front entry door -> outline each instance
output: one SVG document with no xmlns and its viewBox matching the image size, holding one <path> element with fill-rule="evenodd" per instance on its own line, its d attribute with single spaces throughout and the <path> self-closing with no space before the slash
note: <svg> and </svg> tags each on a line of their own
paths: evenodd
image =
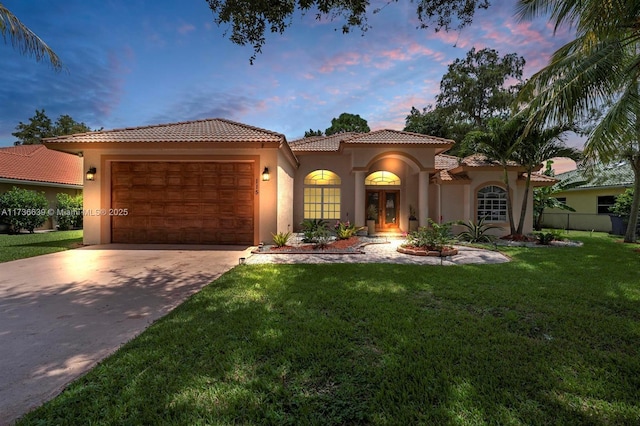
<svg viewBox="0 0 640 426">
<path fill-rule="evenodd" d="M 376 229 L 383 230 L 391 230 L 399 227 L 399 190 L 367 190 L 367 210 L 371 205 L 375 207 L 378 213 L 378 217 L 376 221 Z"/>
</svg>

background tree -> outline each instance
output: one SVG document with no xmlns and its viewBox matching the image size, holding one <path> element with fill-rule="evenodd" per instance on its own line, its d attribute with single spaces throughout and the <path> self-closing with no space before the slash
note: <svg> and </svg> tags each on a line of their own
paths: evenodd
<svg viewBox="0 0 640 426">
<path fill-rule="evenodd" d="M 53 68 L 57 70 L 62 69 L 62 62 L 52 49 L 42 40 L 26 26 L 0 2 L 0 32 L 6 43 L 8 37 L 11 41 L 12 46 L 23 54 L 32 56 L 39 62 L 48 59 Z"/>
<path fill-rule="evenodd" d="M 477 51 L 473 48 L 469 51 L 464 59 L 458 59 L 449 65 L 447 73 L 442 77 L 435 107 L 429 105 L 421 111 L 414 107 L 406 118 L 405 130 L 452 139 L 458 143 L 450 150 L 450 154 L 463 157 L 474 152 L 463 141 L 468 132 L 475 131 L 484 132 L 488 130 L 487 125 L 489 119 L 496 117 L 507 119 L 510 114 L 510 108 L 522 83 L 522 72 L 525 61 L 515 53 L 500 57 L 497 51 L 488 48 Z M 507 86 L 507 82 L 513 80 L 517 82 Z"/>
<path fill-rule="evenodd" d="M 315 131 L 312 129 L 308 130 L 310 131 L 305 131 L 304 138 L 318 136 L 323 136 L 323 132 L 320 130 Z"/>
<path fill-rule="evenodd" d="M 333 118 L 331 121 L 331 126 L 324 131 L 327 136 L 339 133 L 349 132 L 364 133 L 370 132 L 370 129 L 366 120 L 355 114 L 343 113 L 337 118 Z"/>
<path fill-rule="evenodd" d="M 442 110 L 443 114 L 452 118 L 456 121 L 470 124 L 479 130 L 486 129 L 487 121 L 495 116 L 505 119 L 510 115 L 512 104 L 522 84 L 522 75 L 525 59 L 513 53 L 500 57 L 497 51 L 487 48 L 477 51 L 473 47 L 463 59 L 457 59 L 448 66 L 448 71 L 443 77 L 440 84 L 440 93 L 436 99 L 436 107 Z M 513 80 L 517 83 L 508 85 L 507 82 Z"/>
<path fill-rule="evenodd" d="M 77 122 L 69 115 L 60 115 L 53 125 L 50 118 L 45 114 L 45 110 L 36 110 L 34 117 L 30 118 L 28 123 L 20 122 L 16 127 L 16 131 L 11 134 L 19 139 L 13 145 L 24 145 L 41 144 L 43 138 L 93 131 L 84 122 Z"/>
<path fill-rule="evenodd" d="M 405 131 L 428 135 L 445 138 L 448 138 L 450 133 L 446 118 L 440 109 L 434 109 L 432 105 L 429 105 L 421 111 L 412 106 L 410 113 L 405 120 L 405 126 L 403 130 Z"/>
<path fill-rule="evenodd" d="M 629 162 L 634 172 L 634 195 L 627 231 L 624 238 L 624 242 L 635 242 L 640 204 L 640 95 L 638 86 L 640 82 L 640 29 L 638 23 L 640 16 L 640 3 L 636 0 L 629 2 L 602 2 L 598 0 L 519 0 L 519 14 L 522 19 L 549 14 L 556 29 L 564 24 L 571 24 L 576 30 L 576 37 L 553 54 L 548 65 L 530 79 L 520 98 L 530 100 L 532 122 L 549 121 L 553 122 L 578 121 L 588 114 L 593 107 L 606 106 L 606 111 L 589 135 L 585 144 L 584 155 L 589 166 L 599 162 L 607 163 L 623 159 Z"/>
<path fill-rule="evenodd" d="M 230 41 L 241 46 L 253 46 L 254 52 L 250 59 L 251 64 L 265 44 L 267 31 L 282 34 L 291 24 L 293 15 L 298 11 L 304 13 L 313 13 L 317 20 L 328 19 L 339 19 L 343 21 L 341 29 L 343 33 L 349 33 L 352 29 L 357 28 L 364 32 L 370 28 L 366 19 L 369 13 L 378 13 L 380 9 L 370 9 L 370 0 L 296 0 L 272 2 L 262 1 L 219 0 L 206 0 L 214 16 L 214 22 L 219 26 L 231 26 Z M 489 5 L 489 0 L 412 0 L 416 5 L 416 14 L 419 21 L 419 28 L 426 28 L 430 25 L 434 25 L 436 31 L 463 28 L 471 22 L 476 9 L 486 9 Z"/>
</svg>

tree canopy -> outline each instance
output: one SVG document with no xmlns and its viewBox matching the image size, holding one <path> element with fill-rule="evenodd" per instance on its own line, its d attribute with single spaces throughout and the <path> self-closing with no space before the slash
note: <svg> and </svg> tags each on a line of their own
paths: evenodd
<svg viewBox="0 0 640 426">
<path fill-rule="evenodd" d="M 46 114 L 44 109 L 40 110 L 36 110 L 34 116 L 30 118 L 28 123 L 19 122 L 16 127 L 16 131 L 11 134 L 18 139 L 13 145 L 24 145 L 41 144 L 44 138 L 67 135 L 92 131 L 85 123 L 75 121 L 70 115 L 60 115 L 54 124 Z"/>
<path fill-rule="evenodd" d="M 511 105 L 522 83 L 522 72 L 525 60 L 514 52 L 501 57 L 496 50 L 488 48 L 477 51 L 473 47 L 463 59 L 458 59 L 448 66 L 448 70 L 442 78 L 440 84 L 440 93 L 436 96 L 436 106 L 429 105 L 421 111 L 414 107 L 406 118 L 404 130 L 424 134 L 452 139 L 457 142 L 450 154 L 463 156 L 472 152 L 462 143 L 467 134 L 472 131 L 488 131 L 488 120 L 495 117 L 505 119 L 509 117 Z M 515 80 L 513 84 L 506 83 Z"/>
<path fill-rule="evenodd" d="M 320 129 L 316 130 L 310 129 L 309 131 L 305 131 L 304 137 L 306 138 L 311 137 L 318 136 L 322 136 L 323 134 L 323 133 Z"/>
<path fill-rule="evenodd" d="M 522 76 L 525 59 L 513 52 L 500 57 L 497 51 L 488 47 L 477 51 L 473 47 L 463 59 L 457 59 L 448 66 L 448 70 L 440 82 L 440 93 L 436 99 L 436 107 L 442 110 L 446 116 L 452 117 L 454 121 L 472 124 L 476 129 L 484 129 L 489 119 L 494 117 L 507 118 L 510 114 L 512 104 L 522 84 Z M 514 84 L 507 84 L 513 80 Z"/>
<path fill-rule="evenodd" d="M 347 132 L 366 133 L 370 131 L 367 121 L 356 114 L 343 113 L 337 118 L 333 118 L 331 121 L 331 126 L 324 131 L 327 136 L 339 133 Z"/>
<path fill-rule="evenodd" d="M 48 59 L 53 68 L 57 70 L 62 69 L 62 62 L 52 49 L 48 45 L 26 26 L 0 2 L 0 32 L 6 43 L 8 35 L 13 47 L 25 55 L 33 56 L 39 62 Z"/>
<path fill-rule="evenodd" d="M 292 0 L 275 2 L 242 0 L 206 0 L 214 16 L 214 22 L 219 26 L 230 26 L 231 31 L 229 38 L 231 42 L 243 46 L 248 45 L 253 47 L 254 53 L 250 59 L 251 64 L 266 43 L 266 32 L 283 34 L 291 24 L 294 13 L 312 13 L 317 20 L 327 19 L 340 21 L 342 33 L 348 33 L 355 29 L 359 29 L 364 32 L 369 29 L 368 16 L 373 13 L 377 13 L 382 9 L 370 7 L 370 0 Z M 415 5 L 419 28 L 426 28 L 432 25 L 436 31 L 442 30 L 460 29 L 471 23 L 476 9 L 485 9 L 490 5 L 489 0 L 410 0 Z M 398 0 L 389 0 L 387 4 L 400 2 Z"/>
</svg>

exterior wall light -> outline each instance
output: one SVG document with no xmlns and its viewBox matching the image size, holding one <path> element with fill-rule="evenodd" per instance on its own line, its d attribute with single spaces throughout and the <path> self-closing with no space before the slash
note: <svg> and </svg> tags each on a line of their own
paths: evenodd
<svg viewBox="0 0 640 426">
<path fill-rule="evenodd" d="M 95 180 L 95 176 L 97 171 L 95 167 L 90 167 L 88 171 L 86 173 L 86 180 L 89 181 L 93 181 Z"/>
<path fill-rule="evenodd" d="M 266 167 L 265 167 L 262 173 L 262 180 L 265 181 L 269 181 L 270 179 L 270 173 L 268 168 Z"/>
</svg>

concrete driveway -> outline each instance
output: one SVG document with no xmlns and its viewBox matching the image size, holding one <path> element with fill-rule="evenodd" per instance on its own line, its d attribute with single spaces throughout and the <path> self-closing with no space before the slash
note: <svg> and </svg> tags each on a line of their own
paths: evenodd
<svg viewBox="0 0 640 426">
<path fill-rule="evenodd" d="M 15 419 L 58 394 L 68 383 L 87 371 L 97 363 L 203 287 L 237 264 L 240 257 L 248 257 L 248 247 L 226 246 L 162 246 L 106 245 L 94 246 L 0 264 L 0 425 L 11 424 Z"/>
</svg>

